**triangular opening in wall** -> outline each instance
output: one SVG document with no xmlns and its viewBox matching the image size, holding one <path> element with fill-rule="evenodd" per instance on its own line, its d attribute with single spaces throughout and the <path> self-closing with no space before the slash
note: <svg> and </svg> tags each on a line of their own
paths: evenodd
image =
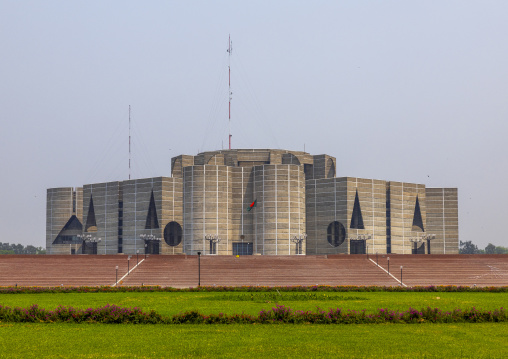
<svg viewBox="0 0 508 359">
<path fill-rule="evenodd" d="M 88 211 L 87 218 L 85 226 L 85 232 L 96 232 L 97 230 L 97 226 L 96 221 L 94 208 L 92 195 L 91 194 L 90 199 Z"/>
<path fill-rule="evenodd" d="M 416 198 L 415 208 L 414 211 L 412 227 L 412 230 L 417 231 L 415 230 L 421 229 L 422 232 L 424 232 L 424 227 L 421 213 L 420 208 L 418 196 Z"/>
<path fill-rule="evenodd" d="M 159 226 L 156 209 L 153 191 L 152 189 L 151 196 L 148 211 L 146 220 L 145 229 L 157 229 L 160 227 Z"/>
<path fill-rule="evenodd" d="M 327 178 L 334 178 L 336 173 L 335 169 L 335 165 L 334 161 L 330 158 L 328 161 L 329 166 Z"/>
<path fill-rule="evenodd" d="M 360 204 L 358 194 L 358 190 L 356 190 L 356 193 L 354 203 L 353 212 L 352 214 L 350 228 L 353 229 L 364 229 L 363 217 L 362 216 Z"/>
<path fill-rule="evenodd" d="M 72 215 L 53 242 L 53 244 L 61 244 L 72 243 L 77 241 L 77 235 L 82 233 L 82 224 L 76 216 Z"/>
</svg>

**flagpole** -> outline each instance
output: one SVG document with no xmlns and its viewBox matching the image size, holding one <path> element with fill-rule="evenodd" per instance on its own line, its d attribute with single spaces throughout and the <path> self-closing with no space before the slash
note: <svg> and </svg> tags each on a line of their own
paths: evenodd
<svg viewBox="0 0 508 359">
<path fill-rule="evenodd" d="M 228 91 L 229 97 L 229 120 L 228 124 L 229 140 L 229 148 L 231 151 L 231 141 L 232 137 L 231 130 L 231 101 L 232 97 L 231 84 L 231 61 L 232 45 L 231 40 L 229 35 L 228 48 L 227 50 L 228 54 L 228 70 L 229 74 L 228 75 L 229 79 L 228 83 L 229 83 Z"/>
<path fill-rule="evenodd" d="M 257 239 L 257 225 L 256 220 L 257 218 L 256 211 L 253 215 L 253 225 L 255 230 L 254 233 L 254 244 L 253 253 L 258 254 Z"/>
</svg>

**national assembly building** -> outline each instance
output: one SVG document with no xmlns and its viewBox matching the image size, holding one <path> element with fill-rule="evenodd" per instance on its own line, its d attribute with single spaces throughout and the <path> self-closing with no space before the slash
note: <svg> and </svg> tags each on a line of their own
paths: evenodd
<svg viewBox="0 0 508 359">
<path fill-rule="evenodd" d="M 271 149 L 233 149 L 199 153 L 195 156 L 183 155 L 171 158 L 171 177 L 158 177 L 102 183 L 86 184 L 81 187 L 52 188 L 47 190 L 46 243 L 47 254 L 180 254 L 227 255 L 316 255 L 339 254 L 457 254 L 459 248 L 458 225 L 458 200 L 456 188 L 430 188 L 420 184 L 350 177 L 336 177 L 336 159 L 328 155 L 312 155 L 306 152 Z"/>
</svg>

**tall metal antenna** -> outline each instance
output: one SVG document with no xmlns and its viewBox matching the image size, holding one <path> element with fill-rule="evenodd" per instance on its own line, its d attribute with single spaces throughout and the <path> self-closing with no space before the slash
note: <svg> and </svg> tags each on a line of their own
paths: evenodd
<svg viewBox="0 0 508 359">
<path fill-rule="evenodd" d="M 229 81 L 229 90 L 228 88 L 229 96 L 229 122 L 228 126 L 229 130 L 229 149 L 231 149 L 231 141 L 232 137 L 231 130 L 231 102 L 232 98 L 231 83 L 231 61 L 232 47 L 232 43 L 229 34 L 229 40 L 227 52 L 228 52 L 228 61 Z"/>
<path fill-rule="evenodd" d="M 129 104 L 129 181 L 131 178 L 131 107 Z"/>
</svg>

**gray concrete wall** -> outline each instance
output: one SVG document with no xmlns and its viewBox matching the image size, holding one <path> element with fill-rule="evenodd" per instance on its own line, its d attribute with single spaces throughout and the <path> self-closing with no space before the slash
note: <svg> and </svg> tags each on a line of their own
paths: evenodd
<svg viewBox="0 0 508 359">
<path fill-rule="evenodd" d="M 52 244 L 60 232 L 74 214 L 82 222 L 83 188 L 62 187 L 64 188 L 55 188 L 47 189 L 46 220 L 46 248 L 48 254 L 70 254 L 71 249 L 80 250 L 80 244 L 78 247 L 67 244 Z"/>
<path fill-rule="evenodd" d="M 175 246 L 168 245 L 169 238 L 164 237 L 164 229 L 173 221 L 177 223 L 183 228 L 183 181 L 179 178 L 175 178 L 161 177 L 160 184 L 160 190 L 161 206 L 159 211 L 161 215 L 160 220 L 161 229 L 162 229 L 161 254 L 183 254 L 183 236 L 181 243 Z M 159 194 L 159 185 L 156 184 L 154 194 L 155 198 L 158 198 Z"/>
<path fill-rule="evenodd" d="M 426 188 L 427 208 L 427 232 L 437 235 L 435 239 L 431 241 L 431 254 L 457 254 L 459 250 L 458 215 L 458 193 L 456 188 Z"/>
<path fill-rule="evenodd" d="M 305 219 L 305 177 L 302 166 L 289 164 L 267 165 L 254 167 L 253 198 L 257 200 L 257 207 L 251 211 L 253 216 L 254 224 L 254 252 L 266 255 L 289 255 L 296 254 L 296 245 L 291 241 L 292 237 L 306 232 Z M 305 244 L 303 250 L 305 254 Z"/>
<path fill-rule="evenodd" d="M 366 241 L 368 253 L 386 253 L 386 181 L 348 177 L 341 178 L 313 179 L 306 181 L 306 196 L 308 240 L 307 254 L 350 254 L 350 248 L 349 243 L 351 238 L 356 238 L 360 235 L 370 235 L 371 239 Z M 331 223 L 336 221 L 345 227 L 345 239 L 343 243 L 336 247 L 329 242 L 327 230 Z M 364 225 L 364 229 L 350 229 L 355 198 L 357 191 Z"/>
<path fill-rule="evenodd" d="M 251 168 L 245 167 L 231 167 L 232 182 L 231 189 L 232 191 L 230 211 L 230 239 L 232 243 L 254 243 L 254 236 L 253 225 L 254 211 L 248 211 L 249 206 L 255 199 L 253 193 L 253 173 Z"/>
<path fill-rule="evenodd" d="M 306 181 L 306 223 L 308 235 L 306 253 L 311 255 L 322 254 L 349 254 L 348 243 L 347 239 L 337 247 L 328 242 L 327 231 L 329 224 L 336 221 L 343 225 L 346 231 L 346 238 L 347 238 L 348 217 L 347 204 L 347 178 L 332 178 L 328 179 L 311 179 Z"/>
<path fill-rule="evenodd" d="M 165 177 L 157 177 L 153 178 L 139 179 L 123 182 L 123 252 L 128 254 L 141 253 L 145 252 L 145 242 L 140 237 L 140 235 L 151 235 L 161 239 L 159 247 L 159 253 L 174 254 L 182 253 L 182 244 L 175 247 L 171 247 L 164 241 L 164 228 L 171 221 L 175 221 L 182 225 L 183 221 L 181 207 L 182 201 L 181 180 Z M 152 191 L 153 191 L 158 224 L 158 228 L 146 228 L 147 219 Z"/>
<path fill-rule="evenodd" d="M 347 199 L 348 215 L 348 225 L 347 227 L 348 239 L 364 235 L 370 236 L 372 238 L 367 240 L 367 252 L 371 254 L 380 253 L 386 253 L 386 181 L 381 180 L 347 177 L 348 187 Z M 357 190 L 364 224 L 364 229 L 350 229 L 356 192 Z"/>
<path fill-rule="evenodd" d="M 205 254 L 209 254 L 209 242 L 205 240 L 205 235 L 209 234 L 218 236 L 222 239 L 218 244 L 218 254 L 231 254 L 231 245 L 229 235 L 230 226 L 229 221 L 230 205 L 232 196 L 231 191 L 232 182 L 231 175 L 231 168 L 226 166 L 216 165 L 199 165 L 184 167 L 183 171 L 184 203 L 185 210 L 183 219 L 184 225 L 184 252 L 187 254 L 195 254 L 199 251 Z"/>
<path fill-rule="evenodd" d="M 109 182 L 107 183 L 101 183 L 84 185 L 83 190 L 83 225 L 84 233 L 88 233 L 97 238 L 102 240 L 97 246 L 97 254 L 114 254 L 118 253 L 118 213 L 119 191 L 119 182 Z M 93 198 L 94 209 L 97 228 L 90 228 L 86 231 L 86 224 L 89 213 L 90 198 Z"/>
<path fill-rule="evenodd" d="M 416 197 L 418 196 L 423 223 L 426 224 L 426 196 L 425 185 L 390 181 L 387 183 L 390 193 L 389 199 L 390 203 L 391 242 L 391 253 L 406 254 L 411 254 L 413 246 L 411 239 L 415 239 L 424 233 L 419 229 L 413 229 L 413 221 L 416 201 Z"/>
</svg>

